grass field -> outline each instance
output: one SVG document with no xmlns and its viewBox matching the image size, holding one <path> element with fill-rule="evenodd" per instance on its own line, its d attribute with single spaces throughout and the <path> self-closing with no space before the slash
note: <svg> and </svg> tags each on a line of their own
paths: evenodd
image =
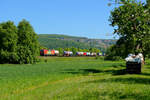
<svg viewBox="0 0 150 100">
<path fill-rule="evenodd" d="M 95 59 L 95 57 L 57 57 L 52 57 L 48 58 L 42 58 L 38 64 L 29 65 L 31 64 L 25 65 L 14 65 L 8 64 L 0 65 L 0 100 L 150 100 L 150 64 L 147 60 L 147 64 L 143 67 L 142 74 L 138 75 L 134 74 L 124 74 L 125 65 L 125 61 L 114 61 L 116 62 L 108 61 L 104 61 L 99 59 Z"/>
</svg>

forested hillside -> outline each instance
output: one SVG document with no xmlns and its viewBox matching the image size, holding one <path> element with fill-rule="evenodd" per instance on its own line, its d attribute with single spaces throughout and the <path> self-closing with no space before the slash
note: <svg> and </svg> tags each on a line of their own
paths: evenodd
<svg viewBox="0 0 150 100">
<path fill-rule="evenodd" d="M 81 37 L 71 36 L 66 35 L 50 34 L 39 34 L 38 37 L 39 35 L 39 39 L 38 39 L 41 45 L 45 47 L 53 49 L 54 47 L 54 49 L 57 48 L 67 48 L 74 47 L 84 49 L 93 48 L 97 48 L 104 52 L 105 52 L 107 48 L 111 45 L 116 43 L 116 40 L 106 39 L 89 39 L 85 37 Z"/>
</svg>

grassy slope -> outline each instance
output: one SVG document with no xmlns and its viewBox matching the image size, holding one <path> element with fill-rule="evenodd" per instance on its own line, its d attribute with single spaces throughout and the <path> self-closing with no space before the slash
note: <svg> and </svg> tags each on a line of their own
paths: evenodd
<svg viewBox="0 0 150 100">
<path fill-rule="evenodd" d="M 74 40 L 86 39 L 88 38 L 81 37 L 71 36 L 65 35 L 51 34 L 39 34 L 38 37 L 39 35 L 39 39 L 38 39 L 41 45 L 48 48 L 64 48 L 71 47 L 75 47 L 78 48 L 76 47 L 85 48 L 90 48 L 89 44 L 75 41 Z"/>
<path fill-rule="evenodd" d="M 87 48 L 85 49 L 89 48 L 94 47 L 101 49 L 102 51 L 106 51 L 106 47 L 107 49 L 110 45 L 115 44 L 116 40 L 108 39 L 89 39 L 85 37 L 81 37 L 71 36 L 66 35 L 50 34 L 39 34 L 38 37 L 39 35 L 39 39 L 38 39 L 41 45 L 46 47 L 49 48 L 61 48 L 74 47 L 78 48 L 78 47 L 83 49 Z"/>
<path fill-rule="evenodd" d="M 150 95 L 150 85 L 149 87 L 150 80 L 150 76 L 149 65 L 146 65 L 143 69 L 143 73 L 140 75 L 130 75 L 128 74 L 122 75 L 125 64 L 124 62 L 117 62 L 105 61 L 97 60 L 93 57 L 86 58 L 82 57 L 69 58 L 61 57 L 63 58 L 54 57 L 52 58 L 44 58 L 48 61 L 47 63 L 43 62 L 33 65 L 0 65 L 0 99 L 3 100 L 60 100 L 115 100 L 119 99 L 128 100 L 149 100 L 150 98 L 149 93 Z"/>
</svg>

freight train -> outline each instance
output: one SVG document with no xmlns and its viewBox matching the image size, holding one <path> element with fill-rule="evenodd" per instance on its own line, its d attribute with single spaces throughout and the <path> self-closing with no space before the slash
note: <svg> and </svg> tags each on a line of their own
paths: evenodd
<svg viewBox="0 0 150 100">
<path fill-rule="evenodd" d="M 96 53 L 84 52 L 78 52 L 77 51 L 76 56 L 96 56 Z"/>
<path fill-rule="evenodd" d="M 63 54 L 63 56 L 74 56 L 72 55 L 77 56 L 103 56 L 103 54 L 101 53 L 87 52 L 76 52 L 76 54 L 72 54 L 74 53 L 71 51 L 64 51 Z M 59 56 L 59 51 L 57 50 L 49 50 L 44 49 L 40 50 L 40 55 L 43 56 Z"/>
<path fill-rule="evenodd" d="M 73 52 L 71 51 L 64 51 L 63 56 L 73 56 Z"/>
<path fill-rule="evenodd" d="M 57 50 L 49 50 L 44 49 L 40 50 L 40 55 L 43 56 L 59 56 L 59 51 Z"/>
</svg>

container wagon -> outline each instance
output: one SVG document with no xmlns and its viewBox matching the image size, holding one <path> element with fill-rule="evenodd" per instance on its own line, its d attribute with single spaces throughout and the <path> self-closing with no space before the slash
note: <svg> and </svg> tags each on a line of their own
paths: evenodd
<svg viewBox="0 0 150 100">
<path fill-rule="evenodd" d="M 71 51 L 64 51 L 63 56 L 72 56 L 73 54 L 73 52 Z"/>
<path fill-rule="evenodd" d="M 57 50 L 49 50 L 43 49 L 41 50 L 40 51 L 40 55 L 43 56 L 58 56 L 59 55 L 59 51 Z"/>
<path fill-rule="evenodd" d="M 76 56 L 83 56 L 84 53 L 82 52 L 78 52 L 77 51 Z"/>
<path fill-rule="evenodd" d="M 92 52 L 91 54 L 90 52 L 90 56 L 96 56 L 97 54 Z"/>
<path fill-rule="evenodd" d="M 97 56 L 102 56 L 102 53 L 97 53 Z"/>
<path fill-rule="evenodd" d="M 86 52 L 86 56 L 90 56 L 90 52 Z"/>
<path fill-rule="evenodd" d="M 87 56 L 87 53 L 85 52 L 83 52 L 83 56 Z"/>
</svg>

